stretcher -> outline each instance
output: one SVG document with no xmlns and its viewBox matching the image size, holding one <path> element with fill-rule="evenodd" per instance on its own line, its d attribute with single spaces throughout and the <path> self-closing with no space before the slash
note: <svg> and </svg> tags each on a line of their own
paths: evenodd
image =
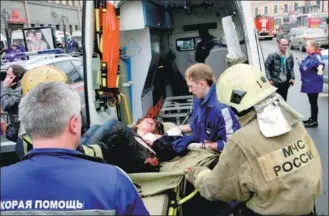
<svg viewBox="0 0 329 216">
<path fill-rule="evenodd" d="M 195 189 L 189 193 L 186 189 L 187 181 L 185 177 L 185 169 L 196 166 L 208 166 L 218 159 L 219 154 L 209 150 L 190 148 L 188 152 L 184 157 L 176 157 L 170 161 L 160 163 L 160 172 L 154 173 L 136 173 L 128 174 L 134 183 L 146 207 L 151 215 L 182 215 L 182 205 L 194 197 L 199 192 Z M 177 126 L 173 123 L 169 122 L 163 122 L 165 132 L 166 131 L 171 128 Z"/>
<path fill-rule="evenodd" d="M 198 192 L 196 189 L 189 193 L 186 190 L 187 181 L 185 178 L 185 169 L 196 166 L 208 166 L 218 158 L 218 154 L 204 149 L 190 149 L 186 156 L 181 157 L 177 157 L 170 161 L 161 163 L 160 173 L 134 173 L 129 175 L 136 186 L 146 207 L 151 215 L 179 215 L 182 211 L 182 204 L 188 201 L 195 196 Z"/>
</svg>

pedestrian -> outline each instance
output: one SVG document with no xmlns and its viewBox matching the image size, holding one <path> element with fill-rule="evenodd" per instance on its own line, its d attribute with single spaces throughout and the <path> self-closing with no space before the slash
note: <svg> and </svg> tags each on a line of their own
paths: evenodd
<svg viewBox="0 0 329 216">
<path fill-rule="evenodd" d="M 289 44 L 287 40 L 282 38 L 282 39 L 278 40 L 278 50 L 268 56 L 265 62 L 266 75 L 271 85 L 277 87 L 277 92 L 283 97 L 286 102 L 287 100 L 288 90 L 290 86 L 294 84 L 295 75 L 294 72 L 294 60 L 293 55 L 289 52 L 287 50 Z"/>
<path fill-rule="evenodd" d="M 180 149 L 184 150 L 189 143 L 200 143 L 201 146 L 220 152 L 222 151 L 227 140 L 232 134 L 240 128 L 239 122 L 236 116 L 229 106 L 223 104 L 218 102 L 216 94 L 216 87 L 214 83 L 214 77 L 211 69 L 208 65 L 201 63 L 197 63 L 188 68 L 185 73 L 185 78 L 190 92 L 195 96 L 192 113 L 190 124 L 178 126 L 178 129 L 185 133 L 192 132 L 192 136 L 185 136 L 180 140 L 173 142 L 174 147 L 177 152 Z"/>
<path fill-rule="evenodd" d="M 33 150 L 29 151 L 20 162 L 6 167 L 1 167 L 1 212 L 8 211 L 19 211 L 21 215 L 33 211 L 53 211 L 63 214 L 68 211 L 76 211 L 77 215 L 89 214 L 94 215 L 98 214 L 111 215 L 149 215 L 131 180 L 124 171 L 117 167 L 107 164 L 101 159 L 85 155 L 75 150 L 80 143 L 81 131 L 81 107 L 79 94 L 67 84 L 59 82 L 47 82 L 41 83 L 31 90 L 22 99 L 19 106 L 19 117 L 27 133 L 33 141 Z"/>
<path fill-rule="evenodd" d="M 18 106 L 22 96 L 22 92 L 21 81 L 23 76 L 27 70 L 23 66 L 14 64 L 7 68 L 5 80 L 1 83 L 1 109 L 7 112 L 9 116 L 10 122 L 7 126 L 6 137 L 10 140 L 16 142 L 18 134 L 19 127 L 18 112 Z"/>
<path fill-rule="evenodd" d="M 308 97 L 311 108 L 311 116 L 308 120 L 304 121 L 305 127 L 318 127 L 318 96 L 323 90 L 324 80 L 323 76 L 324 62 L 323 62 L 320 50 L 320 45 L 316 41 L 312 40 L 308 40 L 306 43 L 306 51 L 308 55 L 302 62 L 297 61 L 299 65 L 299 71 L 300 69 L 302 83 L 301 92 L 306 93 Z"/>
<path fill-rule="evenodd" d="M 236 205 L 226 215 L 232 214 L 241 215 L 306 215 L 311 213 L 317 197 L 321 194 L 322 186 L 322 167 L 319 153 L 314 142 L 301 122 L 301 115 L 294 110 L 276 93 L 276 89 L 268 81 L 257 68 L 244 64 L 237 64 L 227 69 L 219 78 L 217 85 L 217 96 L 219 101 L 234 108 L 239 116 L 249 116 L 249 122 L 238 131 L 230 136 L 216 166 L 211 170 L 205 167 L 194 167 L 187 170 L 187 178 L 199 191 L 202 196 L 209 200 L 220 200 Z"/>
</svg>

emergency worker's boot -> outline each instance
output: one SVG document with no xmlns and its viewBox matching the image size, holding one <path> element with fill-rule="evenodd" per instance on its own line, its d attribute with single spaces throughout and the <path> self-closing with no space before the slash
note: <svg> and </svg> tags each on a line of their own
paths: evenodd
<svg viewBox="0 0 329 216">
<path fill-rule="evenodd" d="M 307 120 L 303 121 L 304 124 L 309 123 L 311 121 L 311 117 Z"/>
<path fill-rule="evenodd" d="M 310 119 L 310 121 L 304 124 L 306 128 L 311 128 L 318 127 L 318 122 L 312 119 Z"/>
</svg>

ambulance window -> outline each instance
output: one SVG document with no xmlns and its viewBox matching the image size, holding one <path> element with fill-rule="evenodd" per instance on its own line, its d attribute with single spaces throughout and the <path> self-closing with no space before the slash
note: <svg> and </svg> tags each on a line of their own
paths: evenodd
<svg viewBox="0 0 329 216">
<path fill-rule="evenodd" d="M 189 51 L 196 50 L 197 44 L 200 40 L 200 38 L 198 37 L 191 37 L 189 38 L 180 38 L 176 40 L 176 47 L 177 51 Z"/>
<path fill-rule="evenodd" d="M 69 80 L 69 83 L 74 83 L 83 81 L 82 80 L 82 76 L 81 78 L 78 71 L 75 67 L 71 62 L 71 61 L 67 60 L 69 61 L 65 61 L 59 62 L 54 63 L 55 67 L 56 67 L 64 71 L 67 76 Z"/>
</svg>

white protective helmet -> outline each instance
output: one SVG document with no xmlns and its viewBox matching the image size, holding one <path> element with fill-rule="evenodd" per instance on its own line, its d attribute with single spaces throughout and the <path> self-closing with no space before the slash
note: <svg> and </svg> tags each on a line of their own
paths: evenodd
<svg viewBox="0 0 329 216">
<path fill-rule="evenodd" d="M 216 85 L 217 99 L 222 103 L 235 108 L 238 113 L 247 110 L 260 102 L 269 96 L 276 92 L 276 88 L 271 85 L 260 70 L 252 66 L 245 64 L 237 64 L 230 67 L 222 73 L 218 80 Z"/>
</svg>

